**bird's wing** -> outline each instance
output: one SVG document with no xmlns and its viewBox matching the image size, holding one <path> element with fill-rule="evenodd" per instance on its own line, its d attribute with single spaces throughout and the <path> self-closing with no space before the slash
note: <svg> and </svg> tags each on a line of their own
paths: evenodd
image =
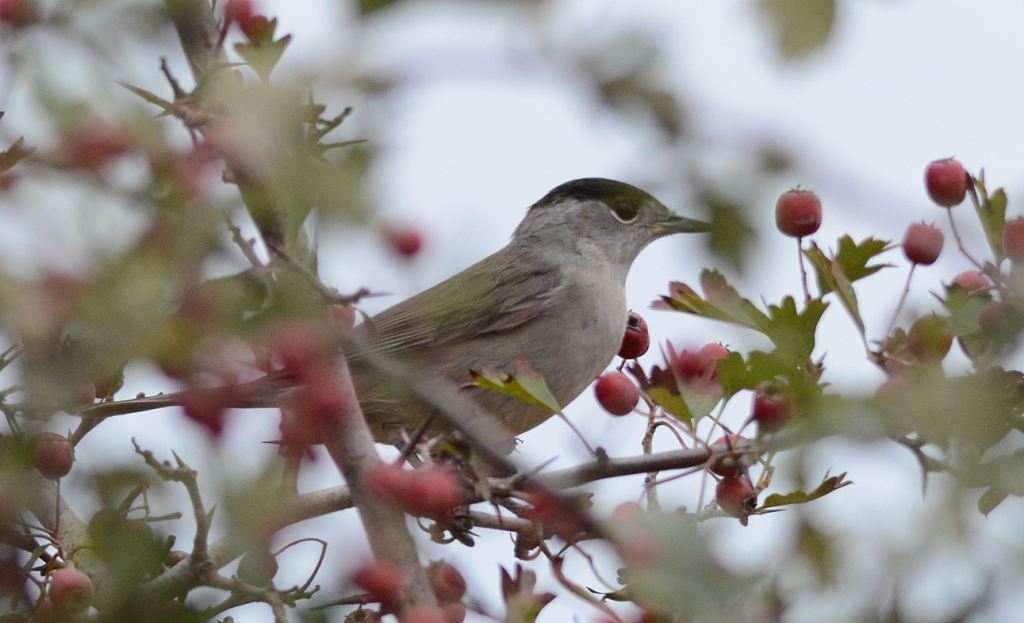
<svg viewBox="0 0 1024 623">
<path fill-rule="evenodd" d="M 556 293 L 564 286 L 559 272 L 555 267 L 530 259 L 514 259 L 500 252 L 485 259 L 453 277 L 374 316 L 361 326 L 362 346 L 381 354 L 403 354 L 436 346 L 447 345 L 480 336 L 514 330 L 549 310 Z M 359 359 L 361 348 L 349 356 Z"/>
</svg>

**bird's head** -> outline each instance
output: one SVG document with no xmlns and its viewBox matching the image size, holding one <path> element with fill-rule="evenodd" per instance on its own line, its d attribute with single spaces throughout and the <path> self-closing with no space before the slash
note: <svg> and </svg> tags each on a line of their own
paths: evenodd
<svg viewBox="0 0 1024 623">
<path fill-rule="evenodd" d="M 603 178 L 584 178 L 563 183 L 549 192 L 531 207 L 513 235 L 513 242 L 534 247 L 539 250 L 567 248 L 588 257 L 601 257 L 628 267 L 644 247 L 658 238 L 677 233 L 707 232 L 711 228 L 707 223 L 677 215 L 648 193 L 630 184 Z"/>
</svg>

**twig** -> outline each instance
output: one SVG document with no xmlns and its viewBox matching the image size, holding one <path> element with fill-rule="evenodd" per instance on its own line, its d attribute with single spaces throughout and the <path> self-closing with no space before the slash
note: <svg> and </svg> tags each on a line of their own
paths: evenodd
<svg viewBox="0 0 1024 623">
<path fill-rule="evenodd" d="M 142 456 L 148 466 L 154 470 L 163 480 L 180 482 L 187 490 L 194 513 L 196 525 L 196 532 L 194 540 L 192 553 L 189 557 L 189 563 L 197 572 L 200 577 L 206 572 L 214 569 L 211 563 L 208 550 L 208 536 L 211 525 L 215 507 L 208 512 L 205 509 L 197 479 L 197 472 L 189 467 L 176 453 L 172 452 L 177 466 L 172 466 L 168 461 L 161 462 L 157 460 L 151 451 L 143 450 L 133 437 L 132 442 L 137 453 Z"/>
<path fill-rule="evenodd" d="M 383 464 L 375 450 L 374 441 L 358 402 L 346 361 L 341 359 L 334 364 L 334 373 L 343 394 L 342 406 L 333 414 L 332 426 L 325 436 L 325 446 L 349 487 L 351 497 L 359 514 L 375 557 L 396 565 L 402 572 L 401 611 L 412 606 L 436 606 L 436 598 L 419 560 L 415 544 L 405 522 L 405 517 L 402 511 L 382 500 L 364 485 L 368 474 Z"/>
<path fill-rule="evenodd" d="M 917 265 L 916 263 L 912 263 L 902 292 L 887 328 L 883 340 L 883 347 L 888 340 L 897 321 L 899 315 L 904 305 L 909 293 L 912 279 Z"/>
<path fill-rule="evenodd" d="M 983 264 L 973 257 L 967 249 L 963 242 L 958 229 L 953 218 L 952 208 L 945 208 L 950 226 L 959 250 L 978 270 L 984 272 L 984 268 Z M 981 204 L 974 185 L 972 176 L 972 183 L 968 183 L 968 193 L 975 208 L 976 212 L 980 215 L 982 211 Z"/>
<path fill-rule="evenodd" d="M 810 302 L 812 299 L 809 289 L 808 282 L 808 275 L 805 264 L 804 253 L 802 245 L 802 237 L 797 238 L 799 264 L 801 276 L 801 281 L 803 292 L 805 296 L 805 302 Z"/>
<path fill-rule="evenodd" d="M 646 472 L 643 483 L 644 493 L 647 504 L 647 508 L 652 511 L 659 511 L 661 507 L 659 501 L 657 491 L 657 471 Z M 650 455 L 653 450 L 653 440 L 655 431 L 658 426 L 656 418 L 657 412 L 656 406 L 649 405 L 649 411 L 647 425 L 645 433 L 642 439 L 642 450 L 644 455 Z"/>
<path fill-rule="evenodd" d="M 305 592 L 313 581 L 318 573 L 325 558 L 328 544 L 325 540 L 313 537 L 309 537 L 295 540 L 283 546 L 271 554 L 276 557 L 288 549 L 296 545 L 306 542 L 314 542 L 320 545 L 320 553 L 316 564 L 310 575 L 304 584 L 296 590 L 299 592 Z"/>
<path fill-rule="evenodd" d="M 565 558 L 559 557 L 550 557 L 552 574 L 564 588 L 581 599 L 585 601 L 618 623 L 623 623 L 622 619 L 608 606 L 595 598 L 587 591 L 575 583 L 568 579 L 561 568 Z"/>
<path fill-rule="evenodd" d="M 171 72 L 168 65 L 167 58 L 162 56 L 160 59 L 160 68 L 171 88 L 175 101 L 185 98 L 187 95 Z"/>
<path fill-rule="evenodd" d="M 585 447 L 592 456 L 597 456 L 597 454 L 593 448 L 574 424 L 560 411 L 556 414 L 572 431 Z"/>
<path fill-rule="evenodd" d="M 229 217 L 225 216 L 225 222 L 232 236 L 232 240 L 239 248 L 252 267 L 261 269 L 264 265 L 256 253 L 254 248 L 253 241 L 245 239 L 242 235 L 240 229 L 233 223 Z"/>
</svg>

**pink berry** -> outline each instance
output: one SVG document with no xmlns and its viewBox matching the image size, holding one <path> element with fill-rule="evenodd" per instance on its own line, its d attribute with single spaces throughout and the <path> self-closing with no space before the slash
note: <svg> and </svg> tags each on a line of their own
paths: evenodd
<svg viewBox="0 0 1024 623">
<path fill-rule="evenodd" d="M 718 361 L 727 357 L 730 351 L 718 343 L 708 343 L 696 352 L 684 351 L 677 355 L 673 364 L 676 374 L 684 381 L 699 379 L 712 380 L 717 378 L 716 366 Z"/>
<path fill-rule="evenodd" d="M 401 573 L 397 567 L 388 563 L 373 563 L 361 567 L 352 578 L 352 583 L 367 592 L 374 601 L 384 604 L 392 602 L 398 598 L 401 588 Z"/>
<path fill-rule="evenodd" d="M 461 573 L 452 565 L 443 561 L 434 561 L 427 567 L 426 574 L 437 599 L 441 603 L 460 601 L 465 594 L 467 589 L 466 582 Z"/>
<path fill-rule="evenodd" d="M 748 438 L 735 434 L 722 436 L 711 445 L 711 451 L 717 455 L 724 455 L 713 457 L 709 465 L 709 470 L 718 475 L 728 477 L 743 474 L 749 466 L 753 464 L 755 458 L 753 454 L 741 452 L 753 446 Z"/>
<path fill-rule="evenodd" d="M 942 231 L 933 226 L 920 223 L 914 223 L 907 228 L 903 241 L 903 251 L 908 260 L 914 264 L 929 265 L 935 262 L 942 250 L 944 239 Z"/>
<path fill-rule="evenodd" d="M 41 19 L 41 13 L 36 0 L 0 0 L 0 23 L 6 23 L 16 27 L 23 27 L 33 24 Z"/>
<path fill-rule="evenodd" d="M 46 478 L 54 480 L 62 478 L 70 472 L 74 461 L 74 448 L 69 439 L 61 435 L 50 432 L 42 432 L 35 436 L 32 442 L 33 463 L 37 470 Z"/>
<path fill-rule="evenodd" d="M 634 359 L 639 357 L 646 353 L 649 348 L 650 340 L 647 324 L 643 318 L 637 313 L 630 311 L 628 317 L 626 329 L 618 355 L 625 359 Z"/>
<path fill-rule="evenodd" d="M 604 409 L 613 415 L 620 416 L 628 414 L 635 408 L 639 401 L 639 390 L 629 379 L 626 375 L 619 371 L 612 371 L 604 374 L 599 378 L 595 386 L 595 393 L 598 401 Z"/>
<path fill-rule="evenodd" d="M 721 479 L 716 486 L 715 498 L 718 505 L 727 515 L 739 517 L 749 514 L 754 508 L 756 504 L 756 492 L 750 480 L 745 474 L 741 476 L 731 476 Z"/>
<path fill-rule="evenodd" d="M 927 191 L 930 197 L 936 204 L 947 208 L 960 204 L 964 199 L 969 183 L 969 177 L 962 164 L 951 158 L 933 161 L 927 165 L 925 173 L 925 182 Z"/>
<path fill-rule="evenodd" d="M 986 276 L 979 271 L 973 270 L 966 270 L 956 275 L 953 279 L 951 285 L 959 287 L 965 290 L 970 294 L 983 293 L 987 291 L 991 284 Z"/>
<path fill-rule="evenodd" d="M 776 205 L 776 224 L 778 229 L 786 235 L 793 237 L 802 237 L 812 234 L 818 230 L 821 224 L 822 216 L 822 207 L 819 198 L 814 192 L 800 189 L 793 189 L 782 194 L 779 198 Z"/>
<path fill-rule="evenodd" d="M 51 574 L 48 595 L 56 609 L 64 611 L 81 611 L 88 607 L 93 593 L 93 585 L 91 579 L 80 570 L 66 567 L 55 571 Z"/>
<path fill-rule="evenodd" d="M 782 428 L 789 421 L 791 409 L 791 402 L 788 394 L 773 383 L 767 382 L 761 384 L 755 389 L 753 401 L 751 418 L 758 424 L 759 432 L 773 432 Z"/>
<path fill-rule="evenodd" d="M 423 238 L 421 233 L 417 230 L 407 226 L 395 225 L 385 226 L 383 232 L 385 239 L 394 251 L 404 258 L 410 259 L 417 255 L 421 251 L 423 244 Z"/>
<path fill-rule="evenodd" d="M 1003 237 L 1004 249 L 1007 256 L 1015 265 L 1024 262 L 1024 217 L 1018 217 L 1005 222 Z"/>
</svg>

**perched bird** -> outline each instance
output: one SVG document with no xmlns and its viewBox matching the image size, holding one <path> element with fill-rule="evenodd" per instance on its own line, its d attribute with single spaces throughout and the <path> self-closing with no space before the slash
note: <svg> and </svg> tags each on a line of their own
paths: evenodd
<svg viewBox="0 0 1024 623">
<path fill-rule="evenodd" d="M 396 361 L 406 370 L 427 371 L 460 387 L 471 383 L 470 371 L 489 366 L 512 374 L 519 356 L 541 375 L 562 407 L 577 397 L 609 364 L 621 346 L 628 316 L 625 298 L 625 278 L 636 256 L 652 241 L 671 234 L 709 231 L 709 224 L 675 214 L 647 192 L 626 183 L 600 178 L 584 178 L 562 183 L 531 206 L 507 246 L 450 278 L 366 320 L 350 333 L 345 353 L 367 422 L 378 441 L 394 441 L 402 431 L 410 432 L 433 415 L 433 408 L 417 398 L 404 380 L 384 372 L 374 361 L 384 358 Z M 477 403 L 496 417 L 515 435 L 534 427 L 550 416 L 549 411 L 497 393 L 473 387 L 465 389 Z M 282 374 L 245 383 L 250 390 L 239 392 L 238 407 L 279 405 L 289 388 Z M 90 415 L 110 415 L 182 404 L 178 395 L 168 395 L 96 405 L 87 409 Z"/>
<path fill-rule="evenodd" d="M 652 241 L 671 234 L 709 231 L 707 223 L 676 215 L 647 192 L 626 183 L 600 178 L 584 178 L 560 184 L 531 206 L 507 246 L 450 278 L 382 312 L 356 328 L 364 348 L 398 359 L 410 369 L 432 369 L 459 386 L 471 382 L 470 371 L 489 366 L 511 373 L 518 355 L 542 376 L 560 406 L 570 403 L 608 366 L 620 347 L 628 318 L 625 296 L 625 278 L 636 256 Z M 401 430 L 410 430 L 430 414 L 429 408 L 412 398 L 399 382 L 364 364 L 360 348 L 347 354 L 360 391 L 360 402 L 377 439 L 390 439 Z M 541 424 L 551 413 L 510 397 L 471 387 L 472 396 L 516 435 Z"/>
</svg>

